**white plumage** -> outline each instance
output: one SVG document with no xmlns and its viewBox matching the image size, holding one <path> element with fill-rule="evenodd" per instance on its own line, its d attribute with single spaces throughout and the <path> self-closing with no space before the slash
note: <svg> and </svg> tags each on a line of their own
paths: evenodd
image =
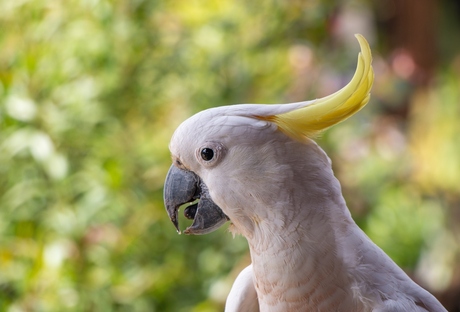
<svg viewBox="0 0 460 312">
<path fill-rule="evenodd" d="M 357 73 L 349 85 L 332 96 L 313 101 L 281 105 L 237 105 L 209 109 L 189 118 L 175 132 L 170 145 L 174 165 L 181 173 L 196 175 L 194 195 L 182 202 L 192 201 L 196 197 L 197 189 L 208 191 L 212 201 L 232 222 L 231 231 L 241 234 L 248 240 L 252 263 L 237 278 L 227 299 L 226 311 L 252 312 L 311 311 L 446 311 L 433 296 L 415 283 L 377 246 L 365 234 L 354 222 L 342 196 L 340 184 L 333 174 L 329 158 L 312 139 L 316 133 L 351 116 L 367 103 L 373 79 L 370 51 L 363 37 L 358 37 L 362 50 L 358 63 Z M 204 209 L 198 206 L 194 222 L 208 221 Z M 176 217 L 178 206 L 167 203 L 168 212 L 177 226 Z M 165 188 L 165 201 L 173 192 Z M 198 234 L 209 232 L 207 224 Z M 213 229 L 222 223 L 213 220 Z M 188 233 L 195 234 L 190 227 Z"/>
</svg>

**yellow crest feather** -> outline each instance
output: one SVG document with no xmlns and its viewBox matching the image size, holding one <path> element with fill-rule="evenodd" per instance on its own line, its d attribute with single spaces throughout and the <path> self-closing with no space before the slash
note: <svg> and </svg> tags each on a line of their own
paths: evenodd
<svg viewBox="0 0 460 312">
<path fill-rule="evenodd" d="M 362 35 L 356 35 L 360 45 L 361 51 L 358 56 L 357 68 L 351 81 L 345 87 L 331 95 L 316 100 L 312 103 L 304 107 L 281 114 L 269 116 L 259 116 L 258 118 L 270 121 L 276 124 L 280 130 L 295 139 L 303 141 L 306 137 L 313 138 L 322 131 L 348 118 L 357 112 L 368 103 L 370 96 L 370 90 L 372 86 L 374 78 L 374 73 L 371 64 L 372 60 L 371 51 L 368 43 Z"/>
</svg>

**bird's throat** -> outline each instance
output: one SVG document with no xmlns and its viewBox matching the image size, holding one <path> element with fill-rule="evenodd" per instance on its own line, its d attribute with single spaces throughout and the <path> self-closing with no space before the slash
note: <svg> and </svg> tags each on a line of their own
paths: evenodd
<svg viewBox="0 0 460 312">
<path fill-rule="evenodd" d="M 346 209 L 345 204 L 340 193 L 335 196 L 331 196 L 327 199 L 323 198 L 322 209 L 308 207 L 308 202 L 303 202 L 299 213 L 292 218 L 271 220 L 271 227 L 264 226 L 263 222 L 259 224 L 252 238 L 248 239 L 251 253 L 255 284 L 261 306 L 266 308 L 260 311 L 303 311 L 311 309 L 317 311 L 359 311 L 358 303 L 354 302 L 353 296 L 350 292 L 352 282 L 347 273 L 347 264 L 340 247 L 338 240 L 343 234 L 339 228 L 334 227 L 334 219 L 338 217 L 343 221 L 348 219 L 353 222 Z M 343 310 L 347 306 L 351 308 Z"/>
</svg>

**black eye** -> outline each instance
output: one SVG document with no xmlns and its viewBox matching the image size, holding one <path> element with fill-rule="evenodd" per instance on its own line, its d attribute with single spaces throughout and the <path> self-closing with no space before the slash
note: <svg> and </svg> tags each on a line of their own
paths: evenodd
<svg viewBox="0 0 460 312">
<path fill-rule="evenodd" d="M 203 148 L 200 153 L 203 160 L 208 161 L 212 160 L 214 156 L 214 151 L 212 149 L 208 148 Z"/>
</svg>

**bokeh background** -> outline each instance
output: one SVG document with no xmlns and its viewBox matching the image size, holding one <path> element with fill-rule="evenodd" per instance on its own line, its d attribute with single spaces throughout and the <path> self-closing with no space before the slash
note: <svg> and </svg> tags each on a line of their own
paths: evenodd
<svg viewBox="0 0 460 312">
<path fill-rule="evenodd" d="M 245 238 L 231 236 L 225 226 L 213 234 L 197 237 L 177 235 L 165 212 L 162 200 L 163 181 L 170 164 L 168 142 L 175 128 L 190 115 L 206 108 L 237 103 L 282 103 L 316 98 L 332 93 L 347 83 L 354 71 L 359 47 L 353 33 L 362 33 L 372 45 L 376 78 L 370 103 L 358 115 L 326 132 L 318 141 L 332 158 L 334 169 L 343 186 L 344 195 L 357 223 L 410 275 L 439 298 L 450 311 L 460 311 L 460 6 L 457 0 L 302 1 L 106 0 L 0 0 L 0 311 L 222 311 L 225 298 L 237 273 L 250 261 Z"/>
</svg>

